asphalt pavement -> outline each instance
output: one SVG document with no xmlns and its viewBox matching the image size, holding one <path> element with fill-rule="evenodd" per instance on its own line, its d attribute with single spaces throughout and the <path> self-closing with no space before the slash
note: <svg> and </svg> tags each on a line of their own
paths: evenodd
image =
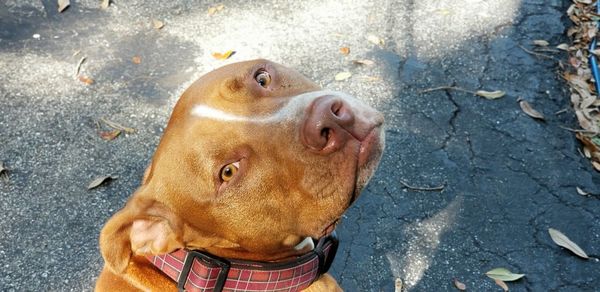
<svg viewBox="0 0 600 292">
<path fill-rule="evenodd" d="M 552 47 L 568 41 L 564 33 L 570 22 L 564 15 L 571 1 L 513 0 L 366 1 L 336 0 L 279 1 L 115 1 L 105 10 L 97 0 L 71 1 L 71 6 L 59 14 L 55 1 L 5 0 L 0 2 L 0 160 L 8 170 L 0 179 L 0 291 L 90 291 L 103 263 L 96 244 L 99 230 L 108 217 L 119 209 L 137 186 L 157 144 L 178 95 L 197 77 L 227 63 L 264 57 L 296 69 L 328 89 L 347 91 L 386 113 L 387 148 L 376 175 L 337 229 L 342 243 L 331 272 L 346 291 L 393 291 L 397 278 L 405 291 L 454 291 L 454 278 L 465 284 L 469 291 L 503 291 L 484 273 L 500 266 L 526 277 L 508 284 L 512 291 L 599 291 L 600 273 L 600 176 L 582 155 L 574 134 L 564 128 L 577 128 L 565 83 L 560 79 L 557 60 L 566 58 L 565 53 L 549 52 L 553 59 L 532 55 L 533 40 L 547 40 Z M 592 257 L 586 260 L 553 243 L 547 228 L 559 229 Z M 112 141 L 104 141 L 97 132 L 111 130 L 101 118 L 135 129 L 134 133 L 124 132 Z M 456 87 L 467 90 L 503 90 L 507 95 L 493 101 L 456 89 L 425 90 L 442 86 Z M 546 117 L 543 122 L 529 117 L 519 108 L 518 99 L 526 100 Z M 119 178 L 90 191 L 86 187 L 95 177 L 110 174 Z M 227 60 L 216 60 L 211 54 L 231 50 L 237 52 Z M 352 76 L 340 82 L 333 79 L 339 72 L 350 72 Z M 361 59 L 372 60 L 373 65 L 355 64 Z M 577 187 L 592 195 L 579 195 Z M 339 50 L 348 47 L 348 56 Z"/>
</svg>

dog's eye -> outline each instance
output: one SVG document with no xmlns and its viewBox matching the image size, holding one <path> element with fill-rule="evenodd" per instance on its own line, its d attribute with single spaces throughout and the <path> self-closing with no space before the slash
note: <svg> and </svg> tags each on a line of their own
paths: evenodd
<svg viewBox="0 0 600 292">
<path fill-rule="evenodd" d="M 255 76 L 255 79 L 259 85 L 265 88 L 271 83 L 271 77 L 269 73 L 263 70 L 259 70 Z"/>
<path fill-rule="evenodd" d="M 239 162 L 236 162 L 228 164 L 222 168 L 220 173 L 220 177 L 224 182 L 228 182 L 229 181 L 234 177 L 237 172 L 239 168 Z"/>
</svg>

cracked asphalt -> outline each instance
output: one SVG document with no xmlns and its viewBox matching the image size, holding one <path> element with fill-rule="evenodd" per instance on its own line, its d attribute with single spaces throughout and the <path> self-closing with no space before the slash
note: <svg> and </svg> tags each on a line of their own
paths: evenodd
<svg viewBox="0 0 600 292">
<path fill-rule="evenodd" d="M 0 291 L 90 291 L 103 263 L 96 246 L 99 230 L 107 218 L 122 206 L 131 192 L 135 189 L 156 146 L 176 98 L 196 77 L 227 63 L 262 57 L 293 67 L 326 88 L 345 91 L 365 100 L 385 113 L 387 122 L 387 148 L 376 176 L 337 229 L 342 243 L 331 272 L 346 291 L 394 291 L 394 279 L 402 279 L 404 291 L 452 291 L 454 277 L 467 285 L 470 291 L 502 291 L 484 272 L 501 266 L 527 276 L 509 284 L 511 291 L 598 291 L 600 280 L 600 196 L 580 196 L 575 187 L 600 195 L 600 178 L 581 154 L 574 135 L 562 127 L 577 128 L 569 102 L 569 92 L 559 75 L 557 60 L 535 57 L 520 47 L 532 49 L 532 40 L 543 39 L 554 45 L 568 41 L 564 33 L 569 23 L 564 13 L 571 1 L 514 0 L 358 1 L 345 0 L 271 1 L 116 1 L 104 11 L 96 0 L 73 1 L 70 8 L 58 15 L 54 1 L 0 1 L 0 159 L 9 170 L 8 179 L 0 179 Z M 96 121 L 103 117 L 138 130 L 106 143 L 97 136 Z M 584 260 L 553 244 L 546 230 L 551 227 L 562 231 L 594 258 Z M 456 90 L 421 91 L 438 86 L 455 86 L 471 90 L 503 90 L 508 94 L 499 100 L 489 100 Z M 526 117 L 516 101 L 521 97 L 546 116 L 545 122 Z M 85 187 L 94 177 L 110 173 L 120 178 L 89 192 Z M 81 73 L 95 80 L 91 86 L 74 79 L 76 63 L 85 55 Z M 210 54 L 230 50 L 238 52 L 228 61 L 216 61 Z M 351 71 L 353 77 L 337 83 L 333 77 L 340 71 Z M 374 66 L 353 65 L 352 59 L 372 59 Z M 225 9 L 209 16 L 207 9 L 221 2 Z M 443 186 L 443 191 L 423 191 L 405 186 L 424 187 Z M 166 22 L 160 31 L 151 27 L 152 18 Z M 384 44 L 374 44 L 366 39 L 370 34 L 384 39 Z M 339 47 L 350 47 L 349 57 L 339 53 Z M 141 64 L 132 63 L 133 56 L 141 56 Z M 566 57 L 560 53 L 551 53 L 558 60 Z"/>
</svg>

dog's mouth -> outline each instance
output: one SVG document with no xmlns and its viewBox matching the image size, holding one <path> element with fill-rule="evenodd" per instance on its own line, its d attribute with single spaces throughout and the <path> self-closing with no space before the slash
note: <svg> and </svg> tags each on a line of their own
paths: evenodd
<svg viewBox="0 0 600 292">
<path fill-rule="evenodd" d="M 374 127 L 366 137 L 361 141 L 359 150 L 358 155 L 358 166 L 361 167 L 373 160 L 372 157 L 373 155 L 377 155 L 377 151 L 373 151 L 376 146 L 380 144 L 380 136 L 381 126 L 379 125 Z"/>
</svg>

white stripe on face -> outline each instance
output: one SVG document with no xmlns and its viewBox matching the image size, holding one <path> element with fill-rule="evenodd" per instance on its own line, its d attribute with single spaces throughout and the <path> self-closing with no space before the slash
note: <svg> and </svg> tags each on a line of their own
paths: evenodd
<svg viewBox="0 0 600 292">
<path fill-rule="evenodd" d="M 303 112 L 303 109 L 307 107 L 313 100 L 319 97 L 327 95 L 331 95 L 339 97 L 352 104 L 360 103 L 361 102 L 344 93 L 335 91 L 323 90 L 305 93 L 294 97 L 291 97 L 289 102 L 277 111 L 269 115 L 255 116 L 252 117 L 233 114 L 205 105 L 195 105 L 190 113 L 196 117 L 220 121 L 229 122 L 273 123 L 277 123 L 282 121 L 292 119 L 297 115 Z"/>
</svg>

